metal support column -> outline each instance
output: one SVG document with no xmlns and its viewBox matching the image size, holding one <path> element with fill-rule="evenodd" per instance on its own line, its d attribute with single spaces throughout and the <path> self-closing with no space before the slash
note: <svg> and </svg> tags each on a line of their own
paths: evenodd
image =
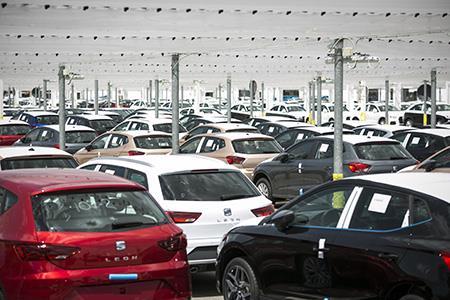
<svg viewBox="0 0 450 300">
<path fill-rule="evenodd" d="M 264 114 L 265 108 L 264 109 L 265 100 L 264 102 L 265 92 L 264 94 L 265 90 L 265 86 L 263 81 L 261 84 L 261 112 L 262 116 L 266 115 Z"/>
<path fill-rule="evenodd" d="M 313 80 L 312 82 L 311 80 L 312 92 L 312 120 L 309 122 L 314 125 L 316 122 L 316 101 L 315 84 L 315 80 Z"/>
<path fill-rule="evenodd" d="M 112 93 L 112 86 L 111 82 L 108 82 L 107 85 L 107 107 L 109 108 L 111 107 Z"/>
<path fill-rule="evenodd" d="M 227 80 L 227 122 L 230 123 L 231 123 L 231 99 L 232 97 L 231 92 L 232 94 L 231 87 L 231 77 L 232 76 L 228 75 Z"/>
<path fill-rule="evenodd" d="M 89 99 L 89 90 L 87 87 L 85 93 L 85 98 L 87 107 L 88 107 Z"/>
<path fill-rule="evenodd" d="M 172 77 L 172 91 L 171 95 L 172 101 L 172 154 L 179 154 L 179 54 L 172 54 L 172 63 L 171 67 Z"/>
<path fill-rule="evenodd" d="M 155 118 L 159 118 L 159 95 L 160 97 L 159 88 L 159 80 L 157 79 L 155 79 Z"/>
<path fill-rule="evenodd" d="M 180 93 L 180 103 L 181 103 L 180 107 L 183 108 L 184 108 L 184 86 L 181 86 L 180 91 L 181 95 Z"/>
<path fill-rule="evenodd" d="M 44 79 L 43 82 L 43 107 L 44 111 L 47 111 L 47 85 L 49 81 L 50 80 Z"/>
<path fill-rule="evenodd" d="M 317 124 L 319 127 L 322 123 L 322 84 L 322 80 L 321 76 L 318 76 L 316 80 L 317 82 Z"/>
<path fill-rule="evenodd" d="M 389 121 L 389 105 L 390 91 L 390 87 L 389 80 L 385 80 L 385 124 L 389 125 L 387 124 L 391 123 Z"/>
<path fill-rule="evenodd" d="M 152 80 L 149 80 L 148 85 L 148 92 L 147 96 L 148 104 L 147 102 L 148 107 L 151 107 L 152 103 Z"/>
<path fill-rule="evenodd" d="M 65 67 L 64 65 L 60 65 L 59 68 L 58 76 L 59 82 L 59 110 L 58 108 L 59 114 L 59 145 L 60 149 L 64 150 L 65 148 L 65 77 L 64 73 Z"/>
<path fill-rule="evenodd" d="M 311 123 L 312 113 L 312 88 L 312 83 L 310 80 L 308 83 L 308 104 L 306 108 L 308 113 L 307 122 Z"/>
<path fill-rule="evenodd" d="M 432 69 L 431 74 L 431 121 L 431 128 L 436 128 L 436 121 L 437 123 L 436 114 L 436 88 L 437 84 L 436 79 L 436 69 Z"/>
<path fill-rule="evenodd" d="M 99 105 L 98 100 L 99 102 L 99 91 L 98 80 L 95 80 L 94 83 L 94 111 L 95 115 L 98 115 Z"/>
<path fill-rule="evenodd" d="M 222 109 L 222 105 L 221 100 L 223 99 L 221 99 L 222 97 L 221 92 L 222 88 L 221 84 L 219 84 L 218 89 L 218 103 L 219 111 L 223 110 Z"/>
<path fill-rule="evenodd" d="M 427 82 L 428 81 L 424 80 L 424 95 L 423 112 L 423 126 L 426 126 L 428 124 L 427 113 L 427 97 L 428 99 L 427 90 Z"/>
<path fill-rule="evenodd" d="M 76 108 L 75 103 L 75 94 L 74 85 L 72 82 L 71 87 L 71 108 Z"/>
<path fill-rule="evenodd" d="M 115 91 L 115 95 L 116 107 L 119 108 L 120 106 L 120 102 L 118 94 L 118 89 L 116 86 Z"/>
<path fill-rule="evenodd" d="M 253 85 L 253 81 L 250 81 L 249 87 L 250 93 L 250 118 L 253 118 L 253 102 L 254 96 Z"/>
<path fill-rule="evenodd" d="M 343 55 L 342 51 L 343 47 L 343 39 L 338 39 L 335 44 L 334 65 L 334 99 L 335 97 L 334 106 L 334 136 L 333 169 L 333 180 L 338 180 L 343 178 Z"/>
</svg>

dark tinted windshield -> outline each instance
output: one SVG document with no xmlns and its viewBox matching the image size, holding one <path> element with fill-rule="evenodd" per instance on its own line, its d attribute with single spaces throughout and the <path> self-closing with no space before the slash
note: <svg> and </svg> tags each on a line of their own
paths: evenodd
<svg viewBox="0 0 450 300">
<path fill-rule="evenodd" d="M 172 133 L 172 124 L 170 123 L 165 123 L 163 124 L 157 124 L 153 125 L 155 131 L 159 131 L 168 133 Z M 186 132 L 186 129 L 180 125 L 179 128 L 179 132 Z"/>
<path fill-rule="evenodd" d="M 5 159 L 1 161 L 1 170 L 18 169 L 41 168 L 76 168 L 78 165 L 73 158 L 59 157 L 47 157 L 25 158 L 20 157 L 16 158 Z"/>
<path fill-rule="evenodd" d="M 24 135 L 29 131 L 31 127 L 27 125 L 3 125 L 5 126 L 0 126 L 0 135 Z"/>
<path fill-rule="evenodd" d="M 355 145 L 354 148 L 358 157 L 361 159 L 370 160 L 385 160 L 408 159 L 412 159 L 412 157 L 402 145 L 398 143 L 371 143 L 369 144 L 363 144 Z"/>
<path fill-rule="evenodd" d="M 162 211 L 155 203 L 148 193 L 141 191 L 110 191 L 106 192 L 98 191 L 99 192 L 71 193 L 44 195 L 40 195 L 33 197 L 32 201 L 33 213 L 36 224 L 36 229 L 40 231 L 63 232 L 105 232 L 131 230 L 144 227 L 154 226 L 163 223 L 167 223 L 167 219 Z"/>
<path fill-rule="evenodd" d="M 67 132 L 66 133 L 66 143 L 72 143 L 76 144 L 81 143 L 89 143 L 94 139 L 96 138 L 96 133 L 91 131 L 69 131 Z"/>
<path fill-rule="evenodd" d="M 135 137 L 134 140 L 135 143 L 137 148 L 150 149 L 168 149 L 172 147 L 172 144 L 171 137 L 165 136 L 144 136 L 142 137 Z"/>
<path fill-rule="evenodd" d="M 235 152 L 239 153 L 248 154 L 257 154 L 274 153 L 278 153 L 282 151 L 282 149 L 276 141 L 268 139 L 251 139 L 247 140 L 237 140 L 232 142 L 233 147 Z"/>
<path fill-rule="evenodd" d="M 259 192 L 252 186 L 243 173 L 234 171 L 214 171 L 210 172 L 205 172 L 201 173 L 197 172 L 180 174 L 169 174 L 159 176 L 164 199 L 166 200 L 191 201 L 221 201 L 260 196 Z"/>
<path fill-rule="evenodd" d="M 50 125 L 54 125 L 59 123 L 59 119 L 58 116 L 38 116 L 37 118 L 36 116 L 37 122 L 37 123 L 41 124 Z"/>
<path fill-rule="evenodd" d="M 90 127 L 97 131 L 108 131 L 114 127 L 115 125 L 114 121 L 110 120 L 90 120 L 89 123 Z"/>
</svg>

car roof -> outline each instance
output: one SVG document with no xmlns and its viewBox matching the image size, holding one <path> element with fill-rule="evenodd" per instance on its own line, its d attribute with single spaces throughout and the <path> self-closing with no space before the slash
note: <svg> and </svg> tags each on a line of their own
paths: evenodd
<svg viewBox="0 0 450 300">
<path fill-rule="evenodd" d="M 343 141 L 345 142 L 353 145 L 365 143 L 380 142 L 398 142 L 398 141 L 387 138 L 379 137 L 373 137 L 361 135 L 349 134 L 344 134 L 343 137 Z M 316 137 L 317 138 L 322 138 L 334 140 L 334 135 L 324 135 L 326 136 Z"/>
<path fill-rule="evenodd" d="M 279 125 L 284 126 L 288 128 L 301 127 L 314 127 L 314 125 L 308 123 L 295 121 L 285 120 L 279 120 L 281 121 L 267 122 L 263 124 L 272 125 Z"/>
<path fill-rule="evenodd" d="M 80 187 L 92 189 L 101 186 L 125 187 L 136 189 L 144 189 L 140 185 L 122 178 L 100 172 L 94 172 L 85 170 L 69 169 L 55 169 L 45 172 L 41 169 L 32 169 L 6 170 L 0 172 L 0 181 L 3 185 L 7 185 L 15 187 L 20 187 L 21 191 L 27 192 L 35 194 L 46 192 L 56 192 L 60 190 L 79 190 Z"/>
<path fill-rule="evenodd" d="M 312 126 L 308 127 L 298 127 L 290 128 L 286 131 L 303 130 L 315 132 L 320 134 L 329 133 L 334 133 L 334 128 L 330 127 L 321 127 Z M 346 133 L 353 133 L 353 131 L 348 129 L 343 129 L 343 132 Z"/>
<path fill-rule="evenodd" d="M 110 116 L 108 115 L 116 116 L 120 116 L 120 114 L 113 111 L 98 111 L 98 115 L 103 115 Z M 93 111 L 84 111 L 83 114 L 93 115 L 96 113 Z"/>
<path fill-rule="evenodd" d="M 397 125 L 364 125 L 357 128 L 363 128 L 376 129 L 388 131 L 392 131 L 390 132 L 401 130 L 411 130 L 411 127 L 407 126 Z"/>
<path fill-rule="evenodd" d="M 24 114 L 28 114 L 35 117 L 44 116 L 58 116 L 58 114 L 53 112 L 47 111 L 26 111 L 22 113 Z"/>
<path fill-rule="evenodd" d="M 195 170 L 220 169 L 231 170 L 238 170 L 237 168 L 222 161 L 213 158 L 192 154 L 182 154 L 180 155 L 153 155 L 125 157 L 101 157 L 90 160 L 85 164 L 98 164 L 102 163 L 109 164 L 114 164 L 114 163 L 129 167 L 133 164 L 137 165 L 141 167 L 151 168 L 152 172 L 160 174 L 179 172 Z M 80 166 L 86 165 L 84 164 Z"/>
<path fill-rule="evenodd" d="M 85 114 L 79 115 L 80 114 L 76 115 L 72 115 L 67 117 L 79 117 L 84 118 L 88 120 L 111 120 L 113 119 L 105 115 L 95 115 Z"/>
<path fill-rule="evenodd" d="M 73 157 L 68 153 L 59 149 L 51 147 L 46 147 L 24 146 L 7 146 L 5 147 L 0 147 L 0 159 L 15 157 L 34 156 L 51 155 L 64 156 Z"/>
<path fill-rule="evenodd" d="M 450 129 L 433 128 L 429 128 L 425 129 L 415 129 L 408 131 L 411 132 L 418 132 L 430 135 L 435 135 L 443 137 L 449 137 L 450 135 Z"/>
<path fill-rule="evenodd" d="M 95 132 L 95 130 L 89 127 L 80 125 L 65 125 L 65 130 L 68 131 L 88 131 Z M 55 130 L 59 132 L 59 125 L 46 125 L 41 127 L 42 128 L 49 128 Z"/>
<path fill-rule="evenodd" d="M 112 131 L 107 133 L 114 134 L 122 134 L 131 137 L 151 136 L 165 136 L 169 137 L 173 136 L 169 133 L 164 132 L 160 131 L 156 131 L 140 130 L 132 130 L 128 131 Z"/>
<path fill-rule="evenodd" d="M 231 140 L 250 139 L 256 139 L 256 138 L 260 139 L 264 139 L 273 140 L 273 137 L 266 135 L 258 133 L 237 132 L 216 132 L 218 133 L 214 133 L 200 134 L 195 136 L 195 137 L 200 136 L 210 136 L 224 138 Z"/>
<path fill-rule="evenodd" d="M 428 173 L 418 172 L 417 173 L 411 172 L 406 172 L 402 173 L 394 173 L 380 174 L 366 175 L 346 178 L 345 180 L 357 180 L 357 179 L 370 181 L 405 188 L 438 198 L 450 203 L 450 195 L 448 192 L 448 185 L 450 181 L 450 174 L 433 172 Z"/>
<path fill-rule="evenodd" d="M 199 125 L 201 126 L 214 127 L 225 131 L 229 130 L 238 129 L 252 129 L 256 130 L 256 127 L 243 123 L 208 123 L 210 124 Z"/>
<path fill-rule="evenodd" d="M 145 123 L 151 125 L 165 124 L 169 123 L 172 124 L 172 120 L 168 118 L 153 118 L 135 119 L 131 118 L 123 121 L 131 121 Z"/>
<path fill-rule="evenodd" d="M 0 120 L 0 126 L 5 125 L 26 125 L 30 126 L 29 123 L 23 121 L 17 120 L 13 120 L 9 119 L 11 120 Z"/>
</svg>

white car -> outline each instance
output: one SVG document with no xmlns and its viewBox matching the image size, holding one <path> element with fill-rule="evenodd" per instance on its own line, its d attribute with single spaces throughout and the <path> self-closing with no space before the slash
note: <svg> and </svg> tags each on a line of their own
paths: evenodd
<svg viewBox="0 0 450 300">
<path fill-rule="evenodd" d="M 172 133 L 172 120 L 168 119 L 137 119 L 131 118 L 122 122 L 112 129 L 111 131 L 133 131 L 137 130 L 152 131 L 159 131 L 167 133 Z M 179 137 L 182 138 L 186 135 L 187 131 L 184 127 L 180 125 L 179 128 Z"/>
<path fill-rule="evenodd" d="M 16 147 L 10 146 L 12 147 L 0 147 L 0 170 L 26 169 L 33 168 L 74 168 L 78 166 L 78 164 L 71 154 L 68 153 L 59 149 L 48 147 L 40 147 L 30 146 Z M 43 176 L 46 175 L 44 171 Z"/>
<path fill-rule="evenodd" d="M 217 247 L 223 235 L 231 228 L 242 221 L 271 214 L 273 210 L 272 202 L 265 198 L 248 178 L 236 168 L 216 159 L 193 155 L 154 155 L 156 156 L 136 157 L 101 158 L 91 160 L 78 168 L 103 172 L 120 176 L 136 182 L 146 187 L 152 195 L 177 225 L 181 227 L 187 236 L 188 242 L 187 250 L 189 262 L 194 271 L 205 270 L 215 263 Z"/>
<path fill-rule="evenodd" d="M 360 120 L 367 121 L 382 125 L 384 124 L 397 125 L 401 125 L 403 117 L 403 112 L 394 106 L 389 104 L 389 123 L 386 122 L 385 109 L 386 108 L 384 103 L 366 103 L 366 109 L 364 113 L 361 106 L 357 107 L 355 111 L 346 120 Z"/>
<path fill-rule="evenodd" d="M 266 114 L 268 116 L 286 116 L 294 118 L 299 121 L 304 122 L 306 122 L 308 117 L 308 113 L 306 111 L 301 105 L 297 104 L 278 104 L 280 105 L 276 105 L 269 110 Z"/>
</svg>

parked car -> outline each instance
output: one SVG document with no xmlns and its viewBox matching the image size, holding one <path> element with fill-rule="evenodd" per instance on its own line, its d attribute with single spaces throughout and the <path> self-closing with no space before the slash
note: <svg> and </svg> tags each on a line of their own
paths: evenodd
<svg viewBox="0 0 450 300">
<path fill-rule="evenodd" d="M 47 125 L 33 129 L 20 139 L 15 142 L 13 146 L 35 146 L 60 148 L 59 139 L 59 125 Z M 95 130 L 89 127 L 76 125 L 65 125 L 65 133 L 66 143 L 64 151 L 73 154 L 85 146 L 97 137 Z"/>
<path fill-rule="evenodd" d="M 255 117 L 244 120 L 244 123 L 256 127 L 261 124 L 263 123 L 270 122 L 289 121 L 291 121 L 295 122 L 297 121 L 291 118 L 280 116 L 262 116 L 260 117 Z"/>
<path fill-rule="evenodd" d="M 403 120 L 405 126 L 423 127 L 424 102 L 420 102 L 412 105 L 404 112 Z M 444 124 L 450 120 L 450 105 L 446 103 L 437 103 L 436 108 L 436 120 L 437 124 Z M 425 105 L 426 105 L 427 120 L 427 124 L 431 124 L 431 105 L 428 101 Z"/>
<path fill-rule="evenodd" d="M 124 120 L 124 117 L 120 114 L 117 112 L 110 110 L 100 110 L 102 111 L 98 111 L 98 115 L 103 116 L 107 116 L 111 118 L 114 122 L 116 124 L 118 124 Z M 94 115 L 95 113 L 96 112 L 89 110 L 91 111 L 84 111 L 82 114 Z"/>
<path fill-rule="evenodd" d="M 450 173 L 450 145 L 429 157 L 420 163 L 404 169 L 401 171 L 408 169 L 407 171 L 422 172 L 445 172 Z"/>
<path fill-rule="evenodd" d="M 262 161 L 272 158 L 280 153 L 282 149 L 278 143 L 271 137 L 256 133 L 234 132 L 226 133 L 200 134 L 190 139 L 180 147 L 179 154 L 197 154 L 218 159 L 238 167 L 248 177 L 252 179 L 254 168 Z"/>
<path fill-rule="evenodd" d="M 97 115 L 91 115 L 86 114 L 82 115 L 76 115 L 68 116 L 66 123 L 66 125 L 80 125 L 92 128 L 96 131 L 97 135 L 99 135 L 112 129 L 116 124 L 111 118 L 107 116 Z"/>
<path fill-rule="evenodd" d="M 74 168 L 78 166 L 78 164 L 71 154 L 68 153 L 59 149 L 44 147 L 36 147 L 0 147 L 0 170 L 20 169 L 37 168 Z"/>
<path fill-rule="evenodd" d="M 157 156 L 121 158 L 95 158 L 78 168 L 108 173 L 134 181 L 149 189 L 157 201 L 172 219 L 186 234 L 188 241 L 187 253 L 192 272 L 208 270 L 213 268 L 217 253 L 217 247 L 224 233 L 241 221 L 267 215 L 273 212 L 271 202 L 261 195 L 254 185 L 236 168 L 214 159 L 192 155 L 172 155 L 168 156 Z"/>
<path fill-rule="evenodd" d="M 26 111 L 15 116 L 13 119 L 23 121 L 29 124 L 33 127 L 37 127 L 47 125 L 54 125 L 59 123 L 59 118 L 57 114 L 52 112 L 46 111 L 30 111 L 26 112 Z"/>
<path fill-rule="evenodd" d="M 280 105 L 276 105 L 269 110 L 266 114 L 268 116 L 283 116 L 290 117 L 297 120 L 301 122 L 306 122 L 308 117 L 308 114 L 305 109 L 301 105 L 297 104 L 278 104 Z"/>
<path fill-rule="evenodd" d="M 399 133 L 390 138 L 400 141 L 403 145 L 417 160 L 422 161 L 442 149 L 450 145 L 450 129 L 418 129 L 405 132 Z"/>
<path fill-rule="evenodd" d="M 79 170 L 53 170 L 45 173 L 41 170 L 0 171 L 0 225 L 2 229 L 0 233 L 0 273 L 0 299 L 37 299 L 110 298 L 118 295 L 156 299 L 188 299 L 191 295 L 186 252 L 186 240 L 181 229 L 171 222 L 156 202 L 142 186 L 114 176 Z"/>
<path fill-rule="evenodd" d="M 354 130 L 355 133 L 360 135 L 371 136 L 376 136 L 389 138 L 398 133 L 399 133 L 411 130 L 411 127 L 399 125 L 369 125 L 365 126 L 361 126 L 355 129 Z"/>
<path fill-rule="evenodd" d="M 302 122 L 280 121 L 276 122 L 270 122 L 260 123 L 257 127 L 260 133 L 270 136 L 274 137 L 287 130 L 291 128 L 310 127 L 314 127 L 311 124 Z"/>
<path fill-rule="evenodd" d="M 334 134 L 334 128 L 330 127 L 320 127 L 310 126 L 308 127 L 298 127 L 290 128 L 275 136 L 275 140 L 281 145 L 283 149 L 287 149 L 294 144 L 302 140 L 312 137 L 322 135 L 327 135 Z M 343 134 L 353 134 L 353 130 L 343 129 Z"/>
<path fill-rule="evenodd" d="M 124 132 L 117 131 L 105 133 L 98 137 L 89 144 L 75 153 L 74 157 L 81 163 L 83 163 L 93 158 L 103 156 L 127 156 L 142 155 L 165 154 L 169 153 L 172 147 L 171 134 L 157 131 L 128 131 Z"/>
<path fill-rule="evenodd" d="M 237 227 L 225 235 L 220 245 L 216 268 L 217 285 L 226 299 L 364 299 L 403 300 L 450 299 L 450 255 L 448 251 L 450 247 L 450 197 L 448 191 L 450 174 L 420 173 L 370 175 L 350 178 L 325 184 L 291 201 L 275 213 L 261 221 L 258 225 Z"/>
<path fill-rule="evenodd" d="M 201 125 L 215 123 L 224 123 L 228 122 L 226 117 L 222 117 L 210 116 L 207 117 L 203 116 L 205 117 L 196 118 L 189 120 L 191 121 L 186 122 L 184 126 L 187 130 L 191 130 Z M 230 123 L 242 123 L 242 121 L 232 118 Z"/>
<path fill-rule="evenodd" d="M 272 199 L 289 199 L 316 186 L 331 180 L 333 171 L 333 158 L 334 136 L 323 136 L 313 137 L 295 144 L 279 155 L 268 161 L 261 163 L 255 168 L 253 180 L 264 195 Z M 344 177 L 367 174 L 396 172 L 417 162 L 398 141 L 377 137 L 369 137 L 354 135 L 343 135 L 344 147 L 343 160 L 344 166 L 343 173 Z"/>
<path fill-rule="evenodd" d="M 386 103 L 366 103 L 366 109 L 363 116 L 363 111 L 361 106 L 357 107 L 353 114 L 346 120 L 363 120 L 376 123 L 382 125 L 386 124 L 387 125 L 402 125 L 403 112 L 395 106 L 391 105 L 388 106 L 389 111 L 388 115 L 389 119 L 389 122 L 386 122 L 386 114 L 385 116 L 386 108 Z"/>
<path fill-rule="evenodd" d="M 135 130 L 156 131 L 168 133 L 172 133 L 172 120 L 168 119 L 128 119 L 119 124 L 112 129 L 112 131 L 131 131 Z M 183 135 L 187 132 L 185 128 L 180 125 L 179 128 L 179 133 Z"/>
<path fill-rule="evenodd" d="M 0 121 L 0 146 L 7 146 L 11 145 L 18 140 L 28 133 L 32 127 L 27 123 L 23 121 L 15 120 L 9 120 L 7 121 Z"/>
<path fill-rule="evenodd" d="M 343 128 L 346 129 L 353 130 L 362 126 L 367 126 L 376 125 L 376 123 L 368 121 L 350 120 L 345 120 L 343 123 Z M 334 128 L 334 121 L 332 121 L 330 122 L 323 123 L 319 126 L 324 127 L 330 127 Z"/>
<path fill-rule="evenodd" d="M 200 125 L 189 131 L 185 136 L 181 138 L 180 143 L 183 143 L 187 140 L 191 138 L 200 134 L 212 133 L 227 132 L 238 132 L 257 133 L 259 132 L 257 128 L 250 125 L 245 124 L 241 123 L 210 123 L 208 124 Z"/>
</svg>

